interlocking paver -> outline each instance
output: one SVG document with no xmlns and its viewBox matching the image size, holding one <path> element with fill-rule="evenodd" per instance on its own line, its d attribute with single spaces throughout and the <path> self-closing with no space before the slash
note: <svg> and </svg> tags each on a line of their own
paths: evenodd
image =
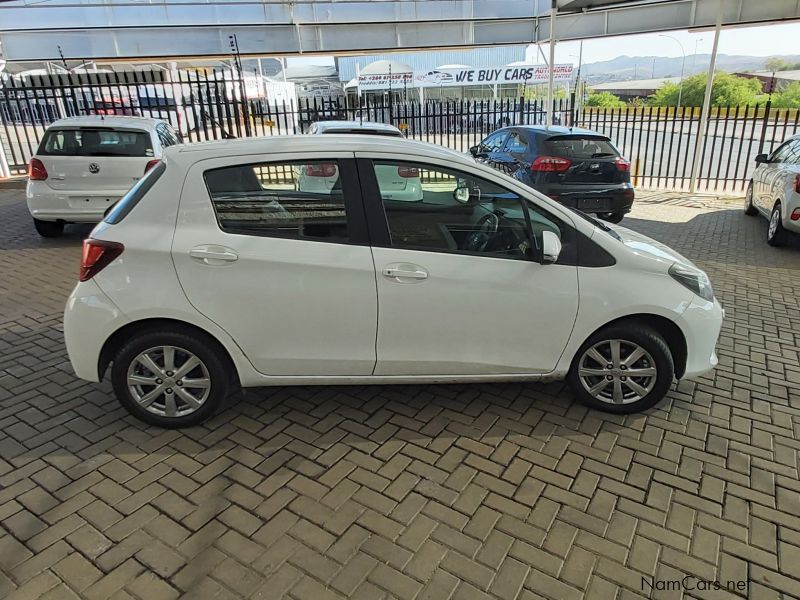
<svg viewBox="0 0 800 600">
<path fill-rule="evenodd" d="M 574 402 L 562 383 L 262 389 L 233 396 L 226 411 L 203 426 L 184 431 L 162 431 L 139 424 L 116 405 L 108 381 L 97 385 L 76 380 L 66 360 L 60 322 L 64 301 L 74 283 L 81 239 L 90 228 L 70 226 L 64 239 L 42 240 L 33 232 L 20 190 L 0 189 L 0 594 L 9 598 L 309 598 L 608 598 L 671 597 L 642 587 L 641 577 L 680 578 L 688 574 L 726 581 L 750 580 L 746 590 L 713 598 L 800 596 L 800 476 L 797 457 L 800 449 L 800 244 L 775 250 L 764 243 L 766 222 L 743 217 L 738 201 L 668 193 L 644 193 L 623 224 L 672 245 L 708 271 L 727 313 L 718 348 L 721 363 L 712 374 L 676 386 L 664 403 L 642 415 L 619 417 L 589 411 Z"/>
</svg>

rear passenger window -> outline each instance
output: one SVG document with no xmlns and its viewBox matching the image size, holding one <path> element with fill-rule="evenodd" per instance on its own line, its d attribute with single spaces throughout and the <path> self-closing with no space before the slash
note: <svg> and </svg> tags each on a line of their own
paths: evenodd
<svg viewBox="0 0 800 600">
<path fill-rule="evenodd" d="M 334 160 L 238 165 L 206 171 L 204 176 L 220 228 L 227 233 L 338 242 L 350 241 L 340 171 L 341 165 Z"/>
</svg>

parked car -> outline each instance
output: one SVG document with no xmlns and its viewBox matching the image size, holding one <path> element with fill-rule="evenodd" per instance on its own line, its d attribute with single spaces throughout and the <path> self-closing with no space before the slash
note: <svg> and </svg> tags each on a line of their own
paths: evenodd
<svg viewBox="0 0 800 600">
<path fill-rule="evenodd" d="M 470 152 L 476 159 L 504 172 L 569 207 L 595 214 L 606 222 L 619 223 L 631 209 L 634 199 L 634 190 L 630 180 L 630 162 L 623 157 L 607 136 L 585 129 L 556 126 L 515 126 L 501 129 L 489 135 L 479 144 L 470 148 Z"/>
<path fill-rule="evenodd" d="M 27 205 L 38 233 L 44 237 L 61 236 L 65 223 L 95 223 L 101 221 L 105 212 L 115 203 L 154 165 L 159 161 L 165 148 L 179 143 L 179 136 L 169 124 L 156 119 L 122 116 L 85 116 L 62 119 L 54 122 L 46 131 L 36 153 L 29 162 L 26 192 Z"/>
<path fill-rule="evenodd" d="M 384 197 L 394 200 L 419 201 L 423 199 L 422 187 L 419 170 L 412 168 L 378 165 L 375 170 Z M 404 138 L 403 134 L 398 128 L 388 124 L 372 122 L 348 121 L 318 121 L 310 125 L 308 133 L 312 135 L 333 134 L 366 134 Z M 324 164 L 320 166 L 312 165 L 300 169 L 298 181 L 298 189 L 305 191 L 331 190 L 339 180 L 338 170 L 335 164 Z"/>
<path fill-rule="evenodd" d="M 752 215 L 763 214 L 769 221 L 767 239 L 768 245 L 779 246 L 786 244 L 791 233 L 800 234 L 800 134 L 787 140 L 769 155 L 760 154 L 755 158 L 757 165 L 745 195 L 745 214 Z"/>
<path fill-rule="evenodd" d="M 130 412 L 146 422 L 167 428 L 197 424 L 217 411 L 231 386 L 260 386 L 549 380 L 566 377 L 578 398 L 592 407 L 625 414 L 654 406 L 676 379 L 702 374 L 717 365 L 715 348 L 723 314 L 706 274 L 682 256 L 658 242 L 569 209 L 516 180 L 456 152 L 433 145 L 377 135 L 303 136 L 223 141 L 167 148 L 162 159 L 114 208 L 84 243 L 79 282 L 69 298 L 64 317 L 66 346 L 75 372 L 83 379 L 99 382 L 108 370 L 117 397 Z M 422 175 L 423 202 L 397 201 L 384 192 L 376 167 L 417 169 Z M 342 187 L 314 192 L 297 191 L 295 166 L 336 164 Z"/>
</svg>

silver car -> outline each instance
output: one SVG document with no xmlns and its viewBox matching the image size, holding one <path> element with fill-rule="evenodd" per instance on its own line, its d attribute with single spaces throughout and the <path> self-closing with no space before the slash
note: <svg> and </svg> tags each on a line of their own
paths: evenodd
<svg viewBox="0 0 800 600">
<path fill-rule="evenodd" d="M 787 243 L 790 233 L 800 234 L 800 135 L 795 135 L 787 140 L 769 155 L 760 153 L 755 159 L 758 165 L 754 172 L 745 197 L 745 214 L 750 215 L 763 214 L 769 221 L 767 242 L 773 246 L 780 246 Z"/>
</svg>

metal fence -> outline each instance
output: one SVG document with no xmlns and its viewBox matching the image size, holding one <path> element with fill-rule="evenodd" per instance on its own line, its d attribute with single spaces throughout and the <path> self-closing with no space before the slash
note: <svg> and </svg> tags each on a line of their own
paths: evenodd
<svg viewBox="0 0 800 600">
<path fill-rule="evenodd" d="M 399 101 L 397 90 L 383 97 L 320 98 L 282 101 L 269 94 L 265 97 L 234 70 L 215 70 L 203 72 L 185 71 L 164 72 L 150 71 L 45 75 L 5 80 L 0 86 L 0 139 L 11 174 L 23 174 L 48 125 L 61 117 L 87 115 L 130 115 L 152 117 L 168 121 L 190 142 L 238 137 L 304 134 L 313 121 L 339 119 L 390 123 L 400 128 L 408 138 L 440 144 L 463 152 L 496 129 L 506 126 L 542 124 L 547 116 L 543 102 L 527 99 Z M 713 108 L 704 135 L 698 135 L 700 109 L 648 107 L 587 108 L 577 112 L 568 100 L 557 100 L 552 107 L 555 124 L 584 127 L 607 134 L 633 164 L 633 180 L 638 187 L 680 189 L 688 188 L 696 142 L 702 144 L 698 189 L 713 191 L 741 191 L 749 180 L 757 152 L 770 152 L 786 137 L 798 131 L 798 110 L 765 106 Z"/>
</svg>

